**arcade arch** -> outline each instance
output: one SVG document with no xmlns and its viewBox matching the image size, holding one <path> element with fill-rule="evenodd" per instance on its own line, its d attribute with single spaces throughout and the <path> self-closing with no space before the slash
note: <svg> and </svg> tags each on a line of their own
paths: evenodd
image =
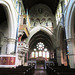
<svg viewBox="0 0 75 75">
<path fill-rule="evenodd" d="M 66 15 L 65 20 L 65 26 L 66 32 L 66 36 L 67 44 L 69 45 L 67 45 L 69 53 L 68 54 L 69 57 L 70 67 L 73 68 L 75 67 L 75 20 L 74 22 L 75 16 L 75 1 L 70 1 L 70 3 L 69 3 Z"/>
<path fill-rule="evenodd" d="M 68 65 L 68 58 L 66 54 L 67 54 L 67 45 L 66 38 L 65 31 L 64 27 L 60 24 L 61 25 L 57 26 L 57 41 L 58 43 L 56 52 L 57 54 L 57 59 L 58 65 L 64 64 L 65 66 Z"/>
<path fill-rule="evenodd" d="M 15 13 L 13 9 L 14 9 L 13 4 L 12 6 L 11 1 L 7 2 L 6 0 L 4 1 L 1 0 L 0 3 L 0 10 L 1 8 L 0 15 L 1 15 L 0 20 L 0 32 L 1 38 L 0 36 L 1 40 L 0 43 L 1 51 L 1 55 L 4 54 L 11 54 L 9 53 L 16 51 L 14 50 L 15 46 L 16 34 L 16 28 L 17 30 L 16 26 L 17 28 L 17 23 Z"/>
</svg>

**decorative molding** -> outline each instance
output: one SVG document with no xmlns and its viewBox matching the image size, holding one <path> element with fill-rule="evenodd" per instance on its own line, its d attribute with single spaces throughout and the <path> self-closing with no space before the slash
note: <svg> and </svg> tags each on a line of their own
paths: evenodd
<svg viewBox="0 0 75 75">
<path fill-rule="evenodd" d="M 8 38 L 7 42 L 8 41 L 9 42 L 13 42 L 18 41 L 16 39 Z"/>
<path fill-rule="evenodd" d="M 69 43 L 75 39 L 75 38 L 71 38 L 67 39 L 63 39 L 65 40 Z"/>
<path fill-rule="evenodd" d="M 54 23 L 53 19 L 54 21 L 54 17 L 52 13 L 50 8 L 47 8 L 49 7 L 43 4 L 39 4 L 34 7 L 32 7 L 32 10 L 31 8 L 29 12 L 30 16 L 31 26 L 34 26 L 34 27 L 38 25 L 48 26 L 47 25 L 48 23 L 47 22 L 48 18 L 50 18 L 52 22 L 53 25 Z M 41 20 L 44 18 L 44 21 Z M 34 20 L 35 21 L 32 20 L 33 18 Z M 37 20 L 37 18 L 38 18 L 38 19 Z M 35 25 L 33 25 L 33 24 L 34 24 Z"/>
<path fill-rule="evenodd" d="M 75 54 L 65 54 L 68 56 L 74 56 Z"/>
</svg>

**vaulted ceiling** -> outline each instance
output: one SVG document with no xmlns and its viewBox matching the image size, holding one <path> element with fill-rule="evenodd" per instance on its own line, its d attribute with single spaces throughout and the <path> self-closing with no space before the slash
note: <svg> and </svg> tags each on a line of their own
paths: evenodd
<svg viewBox="0 0 75 75">
<path fill-rule="evenodd" d="M 59 1 L 60 0 L 22 0 L 24 5 L 25 10 L 26 8 L 31 9 L 31 7 L 33 7 L 35 5 L 40 3 L 45 4 L 50 7 L 53 13 L 54 14 L 55 14 Z"/>
<path fill-rule="evenodd" d="M 31 39 L 29 43 L 29 47 L 31 51 L 33 50 L 37 43 L 41 42 L 44 43 L 44 44 L 47 48 L 49 50 L 53 49 L 53 43 L 50 37 L 45 33 L 41 31 L 40 31 L 36 33 Z"/>
</svg>

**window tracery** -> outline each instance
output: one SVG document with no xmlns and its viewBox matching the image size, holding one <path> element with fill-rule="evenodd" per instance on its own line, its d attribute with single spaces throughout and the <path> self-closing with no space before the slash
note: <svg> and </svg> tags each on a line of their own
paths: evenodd
<svg viewBox="0 0 75 75">
<path fill-rule="evenodd" d="M 51 9 L 49 9 L 49 7 L 45 5 L 41 4 L 37 5 L 33 7 L 32 8 L 29 12 L 30 16 L 31 26 L 31 28 L 34 23 L 34 26 L 32 27 L 38 26 L 36 25 L 46 26 L 46 27 L 50 25 L 52 25 L 53 26 L 51 22 L 51 20 L 49 23 L 48 18 L 51 18 L 52 22 L 55 22 L 52 20 L 54 20 L 52 16 L 53 16 L 52 11 L 51 13 Z M 32 19 L 33 17 L 34 21 Z"/>
<path fill-rule="evenodd" d="M 52 20 L 49 18 L 47 21 L 47 25 L 51 27 L 52 27 Z"/>
<path fill-rule="evenodd" d="M 31 54 L 32 58 L 39 58 L 37 57 L 49 58 L 49 53 L 47 49 L 47 47 L 46 49 L 44 43 L 40 42 L 38 43 L 37 44 L 35 49 L 34 47 L 34 50 Z"/>
</svg>

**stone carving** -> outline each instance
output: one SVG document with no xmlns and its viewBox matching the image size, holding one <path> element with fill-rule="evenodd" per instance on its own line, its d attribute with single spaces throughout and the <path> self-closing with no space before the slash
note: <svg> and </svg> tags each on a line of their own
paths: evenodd
<svg viewBox="0 0 75 75">
<path fill-rule="evenodd" d="M 35 26 L 38 25 L 40 25 L 40 19 L 38 17 L 35 21 Z"/>
<path fill-rule="evenodd" d="M 31 26 L 35 26 L 34 23 L 34 19 L 32 17 L 30 20 Z"/>
<path fill-rule="evenodd" d="M 44 17 L 48 17 L 49 15 L 48 11 L 47 13 L 46 11 L 44 14 Z"/>
<path fill-rule="evenodd" d="M 41 8 L 39 8 L 38 11 L 41 15 L 43 13 L 43 9 Z"/>
<path fill-rule="evenodd" d="M 52 22 L 51 18 L 48 18 L 47 23 L 48 26 L 52 27 Z"/>
<path fill-rule="evenodd" d="M 41 25 L 46 25 L 46 19 L 44 17 L 41 21 Z"/>
<path fill-rule="evenodd" d="M 31 20 L 30 24 L 31 22 L 31 26 L 35 26 L 39 25 L 50 26 L 52 27 L 52 21 L 55 20 L 53 15 L 49 7 L 43 4 L 39 4 L 37 5 L 36 5 L 30 9 L 29 13 L 30 17 L 30 22 Z M 34 21 L 32 19 L 33 17 Z"/>
</svg>

